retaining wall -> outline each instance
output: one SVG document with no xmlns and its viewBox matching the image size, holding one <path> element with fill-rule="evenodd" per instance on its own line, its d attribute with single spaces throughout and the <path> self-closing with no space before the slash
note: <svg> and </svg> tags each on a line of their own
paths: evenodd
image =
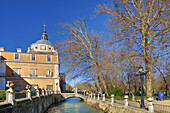
<svg viewBox="0 0 170 113">
<path fill-rule="evenodd" d="M 85 102 L 93 107 L 97 108 L 109 113 L 149 113 L 148 111 L 144 109 L 136 108 L 129 106 L 126 107 L 120 104 L 116 104 L 116 103 L 111 104 L 110 102 L 106 101 L 98 100 L 90 98 L 87 98 L 86 100 L 85 98 Z"/>
<path fill-rule="evenodd" d="M 62 101 L 63 101 L 63 99 L 62 95 L 58 94 L 52 94 L 47 96 L 33 97 L 32 100 L 24 98 L 25 99 L 20 99 L 16 100 L 16 101 L 15 105 L 13 105 L 9 103 L 4 103 L 6 102 L 2 103 L 1 101 L 0 106 L 0 113 L 42 113 L 46 111 L 51 104 L 56 103 Z"/>
</svg>

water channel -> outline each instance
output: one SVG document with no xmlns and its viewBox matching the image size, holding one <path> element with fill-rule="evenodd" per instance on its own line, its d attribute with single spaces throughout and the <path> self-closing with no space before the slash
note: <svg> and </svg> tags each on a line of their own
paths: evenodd
<svg viewBox="0 0 170 113">
<path fill-rule="evenodd" d="M 68 98 L 63 102 L 58 103 L 60 104 L 55 104 L 51 105 L 51 106 L 47 111 L 46 113 L 104 113 L 104 112 L 98 109 L 94 108 L 90 106 L 79 98 L 75 97 L 70 97 L 72 98 Z"/>
</svg>

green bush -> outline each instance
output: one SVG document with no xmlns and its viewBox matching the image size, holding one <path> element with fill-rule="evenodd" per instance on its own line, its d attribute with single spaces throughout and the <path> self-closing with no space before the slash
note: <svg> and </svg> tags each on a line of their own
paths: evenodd
<svg viewBox="0 0 170 113">
<path fill-rule="evenodd" d="M 21 93 L 26 93 L 26 90 L 22 90 L 22 91 L 19 92 Z"/>
<path fill-rule="evenodd" d="M 19 92 L 15 92 L 15 99 L 26 98 L 26 90 L 23 90 Z"/>
<path fill-rule="evenodd" d="M 121 96 L 125 93 L 123 93 L 123 89 L 122 89 L 118 87 L 114 87 L 116 88 L 109 88 L 108 91 L 109 95 L 114 94 L 116 96 Z"/>
<path fill-rule="evenodd" d="M 5 100 L 6 99 L 6 95 L 5 90 L 0 90 L 0 100 Z"/>
</svg>

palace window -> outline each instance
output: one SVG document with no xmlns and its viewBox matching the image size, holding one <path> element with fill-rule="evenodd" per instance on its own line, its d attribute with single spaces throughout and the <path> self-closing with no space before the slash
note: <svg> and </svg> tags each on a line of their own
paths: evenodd
<svg viewBox="0 0 170 113">
<path fill-rule="evenodd" d="M 47 55 L 47 61 L 51 61 L 51 56 L 49 55 Z"/>
<path fill-rule="evenodd" d="M 36 69 L 31 69 L 30 72 L 31 72 L 30 75 L 32 77 L 36 77 Z"/>
<path fill-rule="evenodd" d="M 46 85 L 46 90 L 52 90 L 53 86 L 54 85 Z"/>
<path fill-rule="evenodd" d="M 52 70 L 51 69 L 47 69 L 46 72 L 46 77 L 52 77 Z"/>
<path fill-rule="evenodd" d="M 31 55 L 31 60 L 34 61 L 36 60 L 36 55 L 34 54 Z"/>
<path fill-rule="evenodd" d="M 14 58 L 15 56 L 15 60 L 18 60 L 19 58 L 19 54 L 17 53 L 16 52 Z"/>
<path fill-rule="evenodd" d="M 20 74 L 20 68 L 14 68 L 13 71 L 13 75 L 15 76 L 19 76 Z"/>
</svg>

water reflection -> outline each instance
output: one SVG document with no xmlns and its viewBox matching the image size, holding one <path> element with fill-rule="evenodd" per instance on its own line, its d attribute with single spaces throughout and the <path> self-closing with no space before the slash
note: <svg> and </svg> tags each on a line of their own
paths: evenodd
<svg viewBox="0 0 170 113">
<path fill-rule="evenodd" d="M 50 107 L 46 113 L 105 113 L 102 111 L 92 107 L 85 103 L 86 102 L 81 101 L 81 99 L 76 97 L 71 97 L 73 98 L 68 98 L 64 101 L 66 102 L 62 102 L 58 104 L 55 104 Z"/>
</svg>

